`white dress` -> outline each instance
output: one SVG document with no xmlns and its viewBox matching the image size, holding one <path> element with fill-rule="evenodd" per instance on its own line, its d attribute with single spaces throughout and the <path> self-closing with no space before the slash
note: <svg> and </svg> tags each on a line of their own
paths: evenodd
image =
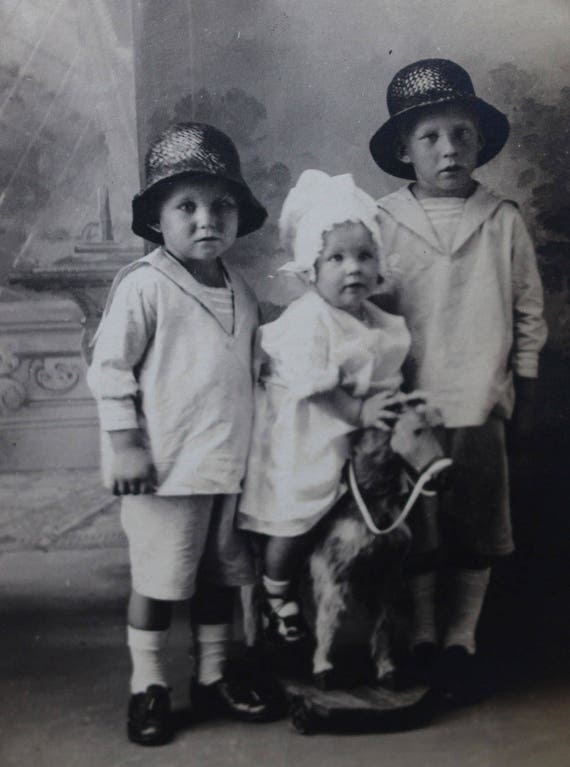
<svg viewBox="0 0 570 767">
<path fill-rule="evenodd" d="M 267 535 L 294 536 L 306 533 L 333 506 L 342 493 L 341 472 L 350 452 L 350 435 L 359 427 L 334 404 L 329 395 L 339 388 L 352 398 L 364 398 L 384 390 L 395 391 L 401 384 L 400 369 L 409 349 L 410 338 L 404 319 L 385 313 L 370 302 L 364 304 L 364 321 L 360 321 L 345 311 L 331 306 L 314 291 L 310 291 L 291 304 L 277 320 L 261 327 L 258 332 L 256 358 L 259 374 L 255 392 L 253 436 L 238 519 L 238 527 Z"/>
</svg>

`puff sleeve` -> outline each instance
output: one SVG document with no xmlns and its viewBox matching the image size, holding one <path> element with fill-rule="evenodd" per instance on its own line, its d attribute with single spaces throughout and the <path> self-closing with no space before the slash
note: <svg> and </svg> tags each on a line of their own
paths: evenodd
<svg viewBox="0 0 570 767">
<path fill-rule="evenodd" d="M 259 331 L 259 353 L 264 355 L 270 376 L 285 387 L 298 398 L 303 398 L 335 389 L 340 382 L 340 369 L 331 359 L 329 338 L 326 326 L 316 317 L 307 316 L 304 312 L 295 311 L 296 306 L 293 311 L 286 311 L 277 321 L 261 327 Z"/>
<path fill-rule="evenodd" d="M 269 382 L 281 387 L 297 402 L 304 400 L 319 410 L 323 419 L 329 424 L 336 423 L 335 429 L 343 431 L 354 429 L 360 425 L 361 398 L 353 396 L 355 387 L 343 363 L 343 355 L 338 354 L 339 348 L 338 337 L 333 338 L 334 332 L 331 327 L 329 311 L 320 298 L 307 294 L 292 304 L 277 321 L 260 328 L 258 350 L 263 356 L 261 382 Z"/>
</svg>

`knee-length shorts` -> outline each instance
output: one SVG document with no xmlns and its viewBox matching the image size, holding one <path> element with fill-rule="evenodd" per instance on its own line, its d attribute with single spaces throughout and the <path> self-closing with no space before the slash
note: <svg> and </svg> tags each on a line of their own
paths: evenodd
<svg viewBox="0 0 570 767">
<path fill-rule="evenodd" d="M 411 513 L 409 520 L 413 535 L 413 550 L 417 553 L 441 548 L 445 552 L 488 557 L 507 555 L 514 550 L 509 499 L 509 481 L 504 419 L 492 414 L 482 426 L 441 429 L 438 435 L 445 452 L 454 462 L 451 487 L 435 500 L 426 499 Z"/>
<path fill-rule="evenodd" d="M 173 496 L 138 495 L 122 497 L 121 522 L 128 540 L 132 587 L 138 594 L 155 599 L 172 601 L 188 599 L 193 596 L 198 578 L 202 581 L 231 587 L 251 584 L 254 580 L 254 568 L 247 535 L 235 529 L 235 516 L 238 495 L 207 495 Z"/>
</svg>

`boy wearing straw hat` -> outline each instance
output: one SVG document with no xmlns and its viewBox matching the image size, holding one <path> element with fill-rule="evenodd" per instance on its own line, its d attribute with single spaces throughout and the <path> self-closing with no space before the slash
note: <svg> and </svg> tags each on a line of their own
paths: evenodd
<svg viewBox="0 0 570 767">
<path fill-rule="evenodd" d="M 494 561 L 513 551 L 508 491 L 508 472 L 505 445 L 505 420 L 512 416 L 516 392 L 515 429 L 527 429 L 539 354 L 547 336 L 542 311 L 542 290 L 531 239 L 516 205 L 482 186 L 471 177 L 474 170 L 500 153 L 510 129 L 506 115 L 476 96 L 469 74 L 455 63 L 441 58 L 415 62 L 398 72 L 388 87 L 387 100 L 390 117 L 371 138 L 370 149 L 375 162 L 386 172 L 411 182 L 377 202 L 388 269 L 384 296 L 406 320 L 413 340 L 406 367 L 409 385 L 427 392 L 433 405 L 441 410 L 445 427 L 441 437 L 456 469 L 454 487 L 443 497 L 438 508 L 424 504 L 424 513 L 416 516 L 415 549 L 410 585 L 412 608 L 406 681 L 430 681 L 446 698 L 465 702 L 478 696 L 475 633 Z M 435 621 L 441 586 L 436 579 L 436 566 L 442 553 L 449 568 L 451 595 L 441 637 Z"/>
<path fill-rule="evenodd" d="M 121 271 L 114 281 L 96 340 L 88 380 L 97 401 L 103 440 L 103 472 L 106 485 L 122 498 L 121 520 L 128 539 L 132 581 L 128 612 L 128 643 L 133 666 L 128 721 L 129 740 L 144 745 L 161 745 L 173 735 L 163 653 L 171 620 L 172 601 L 191 599 L 197 667 L 194 703 L 250 722 L 268 719 L 268 707 L 252 679 L 234 674 L 227 662 L 236 587 L 253 582 L 252 564 L 243 534 L 234 529 L 235 504 L 241 486 L 250 438 L 253 405 L 251 351 L 258 322 L 257 300 L 227 259 L 235 239 L 261 228 L 267 214 L 243 180 L 237 149 L 224 133 L 204 123 L 184 123 L 171 126 L 152 143 L 145 160 L 146 186 L 133 200 L 132 230 L 159 247 Z"/>
</svg>

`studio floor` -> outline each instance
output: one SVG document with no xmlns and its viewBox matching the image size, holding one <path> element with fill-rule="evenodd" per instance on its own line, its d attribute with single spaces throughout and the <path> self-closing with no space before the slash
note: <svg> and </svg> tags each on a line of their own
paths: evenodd
<svg viewBox="0 0 570 767">
<path fill-rule="evenodd" d="M 570 760 L 570 693 L 565 622 L 554 620 L 541 627 L 535 623 L 554 613 L 549 603 L 559 598 L 546 582 L 543 603 L 549 608 L 541 615 L 528 616 L 529 633 L 519 648 L 511 649 L 513 630 L 505 637 L 505 625 L 511 622 L 512 613 L 499 615 L 506 591 L 516 593 L 512 573 L 504 575 L 490 603 L 496 614 L 487 619 L 486 637 L 498 628 L 503 638 L 494 654 L 495 692 L 488 700 L 474 707 L 442 712 L 425 728 L 400 733 L 344 735 L 336 734 L 299 735 L 286 719 L 259 726 L 217 720 L 192 724 L 187 715 L 184 616 L 178 614 L 172 649 L 172 667 L 179 680 L 173 692 L 179 727 L 175 740 L 164 748 L 146 749 L 129 744 L 124 733 L 129 662 L 124 646 L 124 604 L 129 585 L 126 553 L 113 499 L 100 492 L 94 472 L 53 472 L 49 474 L 0 475 L 0 500 L 3 510 L 0 528 L 0 678 L 1 682 L 0 757 L 1 767 L 121 767 L 131 765 L 202 767 L 321 767 L 353 767 L 373 765 L 408 767 L 563 767 Z M 539 642 L 541 631 L 553 641 Z"/>
</svg>

